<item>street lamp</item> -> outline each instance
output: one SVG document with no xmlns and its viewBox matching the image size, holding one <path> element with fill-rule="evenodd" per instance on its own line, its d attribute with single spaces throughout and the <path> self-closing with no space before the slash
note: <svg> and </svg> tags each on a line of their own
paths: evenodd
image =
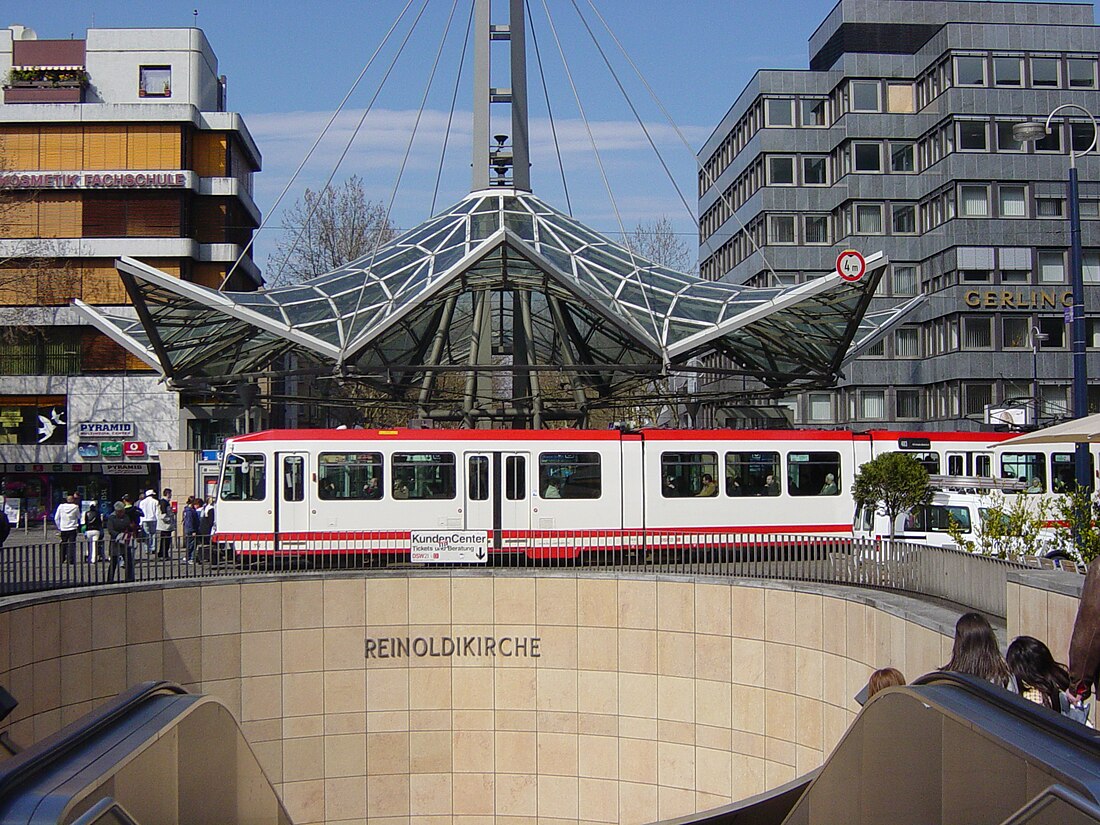
<svg viewBox="0 0 1100 825">
<path fill-rule="evenodd" d="M 1033 357 L 1033 371 L 1032 400 L 1034 420 L 1035 426 L 1038 426 L 1040 417 L 1040 395 L 1038 377 L 1037 358 L 1041 343 L 1047 340 L 1048 335 L 1040 331 L 1039 326 L 1033 325 L 1030 330 L 1031 346 Z"/>
<path fill-rule="evenodd" d="M 1073 144 L 1072 127 L 1068 135 L 1070 158 L 1068 188 L 1070 235 L 1071 242 L 1070 261 L 1072 296 L 1072 320 L 1073 410 L 1074 419 L 1088 415 L 1085 334 L 1084 297 L 1080 216 L 1076 159 L 1078 155 Z M 1093 125 L 1093 139 L 1080 155 L 1085 156 L 1097 146 L 1097 123 L 1093 114 L 1079 104 L 1067 103 L 1056 107 L 1047 117 L 1045 122 L 1027 121 L 1014 125 L 1012 132 L 1014 139 L 1020 142 L 1034 142 L 1050 134 L 1050 124 L 1055 115 L 1066 109 L 1073 109 L 1087 116 Z M 1088 444 L 1079 441 L 1075 447 L 1075 478 L 1078 489 L 1089 489 L 1091 485 Z"/>
</svg>

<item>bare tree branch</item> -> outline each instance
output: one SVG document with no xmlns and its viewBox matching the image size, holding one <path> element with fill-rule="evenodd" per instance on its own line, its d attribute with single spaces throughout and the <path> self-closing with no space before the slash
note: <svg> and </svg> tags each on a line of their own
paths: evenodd
<svg viewBox="0 0 1100 825">
<path fill-rule="evenodd" d="M 674 226 L 666 215 L 649 222 L 639 222 L 634 230 L 627 238 L 627 244 L 632 251 L 659 265 L 684 273 L 697 274 L 697 256 L 689 250 L 688 246 L 676 232 Z"/>
</svg>

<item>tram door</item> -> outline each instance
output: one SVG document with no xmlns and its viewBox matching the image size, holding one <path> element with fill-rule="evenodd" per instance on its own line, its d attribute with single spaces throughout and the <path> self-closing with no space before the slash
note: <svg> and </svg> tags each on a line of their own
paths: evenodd
<svg viewBox="0 0 1100 825">
<path fill-rule="evenodd" d="M 306 532 L 309 527 L 309 505 L 306 494 L 307 465 L 307 453 L 276 453 L 276 463 L 279 469 L 279 490 L 276 503 L 275 523 L 275 531 L 281 542 L 285 540 L 286 534 Z"/>
<path fill-rule="evenodd" d="M 946 474 L 952 476 L 960 476 L 993 477 L 993 454 L 989 452 L 966 452 L 960 451 L 956 452 L 948 451 L 946 455 L 947 463 Z"/>
<path fill-rule="evenodd" d="M 483 452 L 464 454 L 466 476 L 465 493 L 465 528 L 471 530 L 490 530 L 490 547 L 497 549 L 526 542 L 526 532 L 530 526 L 529 454 L 514 452 Z M 507 535 L 516 531 L 523 531 L 523 538 Z"/>
</svg>

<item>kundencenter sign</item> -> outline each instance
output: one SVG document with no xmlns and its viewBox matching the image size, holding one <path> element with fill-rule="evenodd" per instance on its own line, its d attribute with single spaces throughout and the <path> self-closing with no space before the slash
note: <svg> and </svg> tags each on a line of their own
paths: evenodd
<svg viewBox="0 0 1100 825">
<path fill-rule="evenodd" d="M 464 563 L 483 564 L 487 562 L 489 547 L 488 531 L 442 530 L 412 530 L 410 536 L 410 562 L 415 563 Z"/>
</svg>

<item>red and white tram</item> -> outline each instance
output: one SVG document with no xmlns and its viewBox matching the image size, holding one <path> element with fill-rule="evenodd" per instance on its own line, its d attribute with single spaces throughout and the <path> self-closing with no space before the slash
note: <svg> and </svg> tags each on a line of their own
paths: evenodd
<svg viewBox="0 0 1100 825">
<path fill-rule="evenodd" d="M 1042 485 L 1044 492 L 1073 481 L 1072 444 L 1010 452 L 995 445 L 1010 436 L 992 433 L 920 433 L 787 430 L 643 430 L 638 432 L 557 430 L 274 430 L 239 436 L 226 441 L 213 540 L 247 554 L 408 554 L 413 531 L 469 531 L 485 534 L 489 552 L 524 553 L 532 557 L 574 557 L 583 549 L 632 549 L 736 542 L 737 536 L 779 534 L 851 535 L 854 506 L 850 491 L 859 466 L 878 454 L 899 450 L 913 454 L 933 474 L 1011 477 Z"/>
</svg>

